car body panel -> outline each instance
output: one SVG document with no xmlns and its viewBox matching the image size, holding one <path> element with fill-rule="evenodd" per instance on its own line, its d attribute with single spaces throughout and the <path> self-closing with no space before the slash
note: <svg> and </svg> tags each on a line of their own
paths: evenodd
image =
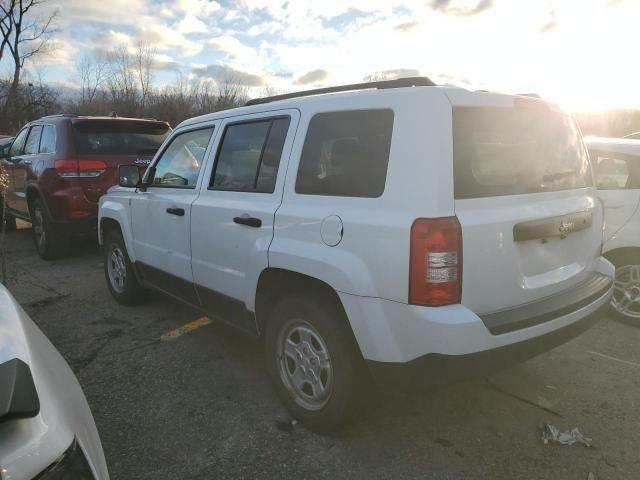
<svg viewBox="0 0 640 480">
<path fill-rule="evenodd" d="M 36 325 L 30 319 L 5 288 L 0 285 L 0 363 L 17 358 L 29 365 L 40 401 L 40 412 L 35 418 L 13 420 L 0 424 L 0 465 L 3 470 L 3 478 L 10 479 L 32 478 L 44 470 L 66 451 L 76 438 L 84 453 L 97 480 L 108 479 L 108 472 L 99 436 L 89 407 L 77 379 L 65 361 Z"/>
<path fill-rule="evenodd" d="M 206 211 L 199 212 L 192 223 L 192 243 L 201 250 L 216 242 L 207 261 L 193 257 L 194 270 L 219 262 L 243 287 L 223 284 L 224 275 L 210 272 L 210 287 L 243 303 L 248 311 L 255 309 L 256 283 L 262 272 L 250 267 L 240 275 L 225 254 L 252 264 L 252 252 L 258 252 L 258 266 L 300 273 L 323 282 L 339 294 L 363 357 L 378 361 L 405 362 L 424 354 L 445 352 L 457 354 L 496 347 L 558 329 L 593 313 L 608 296 L 558 319 L 502 335 L 492 335 L 480 319 L 480 315 L 520 307 L 576 285 L 596 271 L 612 277 L 614 268 L 600 256 L 602 209 L 593 187 L 533 194 L 463 200 L 454 200 L 452 107 L 458 105 L 512 107 L 515 101 L 530 101 L 559 113 L 558 107 L 537 100 L 444 87 L 419 87 L 360 91 L 291 99 L 214 113 L 183 122 L 177 130 L 218 121 L 229 122 L 250 116 L 266 116 L 286 110 L 300 110 L 300 121 L 294 136 L 290 131 L 291 155 L 283 155 L 278 176 L 285 174 L 281 204 L 275 212 L 267 266 L 261 251 L 267 247 L 269 234 L 259 242 L 243 240 L 228 214 L 216 235 L 208 235 Z M 390 157 L 383 193 L 374 198 L 303 194 L 295 192 L 298 169 L 310 122 L 316 113 L 371 109 L 393 109 L 393 129 L 390 144 Z M 409 304 L 408 292 L 411 226 L 416 219 L 448 217 L 457 215 L 463 230 L 463 303 L 444 307 L 421 307 Z M 553 238 L 548 242 L 523 246 L 514 242 L 513 231 L 518 223 L 543 220 L 587 210 L 590 216 L 589 228 L 568 232 L 567 238 Z M 100 218 L 121 218 L 109 204 L 117 201 L 125 208 L 134 191 L 128 197 L 115 190 L 101 199 Z M 219 197 L 240 213 L 262 197 L 235 191 Z M 213 151 L 208 151 L 206 171 L 210 173 L 214 163 Z M 199 181 L 200 196 L 205 194 L 206 182 Z M 329 236 L 337 241 L 326 241 L 327 228 L 333 229 Z"/>
<path fill-rule="evenodd" d="M 603 254 L 622 248 L 640 248 L 640 140 L 594 137 L 586 137 L 585 141 L 590 152 L 591 160 L 595 165 L 596 177 L 601 183 L 598 187 L 598 193 L 604 205 L 605 211 L 605 224 Z M 610 182 L 602 182 L 602 180 L 612 180 L 612 173 L 598 171 L 599 162 L 606 158 L 626 164 L 624 170 L 618 173 L 628 178 L 616 178 L 627 183 L 618 185 L 614 188 L 609 188 Z"/>
</svg>

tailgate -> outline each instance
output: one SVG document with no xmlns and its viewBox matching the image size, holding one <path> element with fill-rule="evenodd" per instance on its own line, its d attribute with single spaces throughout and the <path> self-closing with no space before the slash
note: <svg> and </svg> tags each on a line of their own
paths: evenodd
<svg viewBox="0 0 640 480">
<path fill-rule="evenodd" d="M 590 166 L 580 133 L 572 118 L 540 101 L 516 98 L 508 102 L 500 95 L 500 105 L 490 105 L 491 95 L 486 105 L 453 105 L 454 175 L 455 211 L 461 225 L 463 242 L 463 280 L 462 303 L 478 314 L 501 311 L 542 299 L 587 280 L 592 276 L 601 251 L 603 212 L 595 190 Z"/>
</svg>

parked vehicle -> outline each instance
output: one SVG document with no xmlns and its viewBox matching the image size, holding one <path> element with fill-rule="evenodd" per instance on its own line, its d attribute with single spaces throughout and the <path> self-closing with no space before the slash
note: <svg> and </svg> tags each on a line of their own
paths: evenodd
<svg viewBox="0 0 640 480">
<path fill-rule="evenodd" d="M 8 217 L 7 225 L 10 229 L 15 228 L 15 217 L 33 223 L 35 245 L 41 258 L 52 259 L 67 253 L 70 235 L 95 234 L 97 221 L 98 198 L 117 182 L 117 167 L 122 164 L 135 163 L 145 167 L 170 131 L 168 123 L 151 120 L 110 117 L 91 117 L 67 115 L 54 115 L 29 123 L 16 136 L 7 155 L 2 160 L 9 176 L 9 186 L 5 198 Z"/>
<path fill-rule="evenodd" d="M 640 140 L 609 138 L 587 137 L 585 141 L 589 150 L 596 177 L 597 187 L 605 208 L 605 228 L 603 253 L 616 267 L 615 291 L 611 303 L 613 314 L 619 319 L 640 327 Z"/>
<path fill-rule="evenodd" d="M 70 368 L 55 348 L 21 308 L 5 287 L 0 284 L 0 478 L 7 480 L 39 479 L 44 480 L 76 479 L 81 480 L 105 480 L 109 478 L 101 443 L 91 412 L 80 386 Z"/>
<path fill-rule="evenodd" d="M 293 415 L 315 430 L 330 431 L 351 418 L 363 390 L 358 387 L 370 375 L 381 383 L 415 387 L 510 365 L 558 345 L 592 325 L 608 305 L 612 292 L 613 266 L 601 256 L 603 212 L 596 191 L 586 149 L 573 119 L 540 99 L 435 86 L 428 78 L 415 78 L 331 88 L 250 101 L 247 106 L 184 121 L 161 148 L 142 180 L 132 167 L 120 167 L 120 185 L 100 199 L 99 230 L 108 287 L 118 303 L 129 304 L 139 301 L 141 287 L 152 287 L 265 340 L 266 365 L 279 395 Z"/>
</svg>

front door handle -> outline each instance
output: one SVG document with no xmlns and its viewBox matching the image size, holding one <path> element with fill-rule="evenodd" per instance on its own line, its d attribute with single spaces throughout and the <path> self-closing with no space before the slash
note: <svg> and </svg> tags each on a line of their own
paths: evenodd
<svg viewBox="0 0 640 480">
<path fill-rule="evenodd" d="M 233 221 L 238 224 L 247 226 L 255 228 L 260 228 L 262 224 L 262 223 L 261 219 L 253 217 L 245 216 L 242 216 L 238 217 L 234 217 Z"/>
<path fill-rule="evenodd" d="M 185 212 L 186 211 L 182 208 L 172 207 L 166 209 L 166 212 L 173 215 L 180 216 L 184 216 Z"/>
</svg>

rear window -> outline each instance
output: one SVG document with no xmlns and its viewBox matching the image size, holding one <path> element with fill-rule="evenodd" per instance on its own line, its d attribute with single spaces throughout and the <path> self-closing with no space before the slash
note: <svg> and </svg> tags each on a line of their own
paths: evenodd
<svg viewBox="0 0 640 480">
<path fill-rule="evenodd" d="M 96 121 L 86 121 L 73 124 L 73 134 L 76 151 L 78 155 L 137 155 L 146 154 L 158 150 L 170 131 L 168 126 L 159 122 Z"/>
<path fill-rule="evenodd" d="M 591 186 L 593 181 L 588 155 L 574 120 L 569 115 L 553 111 L 537 103 L 528 105 L 520 104 L 513 108 L 485 107 L 457 107 L 453 108 L 454 178 L 455 198 L 460 199 L 524 194 L 575 189 Z"/>
</svg>

